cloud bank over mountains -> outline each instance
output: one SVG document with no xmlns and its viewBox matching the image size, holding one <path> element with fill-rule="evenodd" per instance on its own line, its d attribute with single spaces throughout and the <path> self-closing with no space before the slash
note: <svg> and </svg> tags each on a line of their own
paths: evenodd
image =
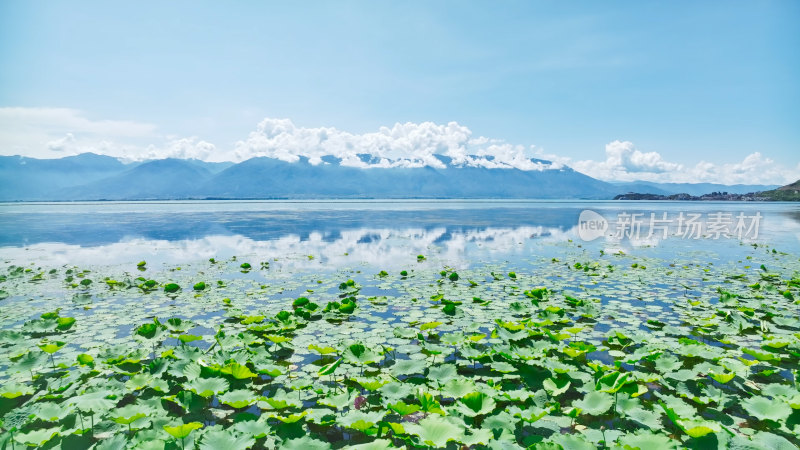
<svg viewBox="0 0 800 450">
<path fill-rule="evenodd" d="M 446 167 L 437 155 L 452 157 L 452 165 L 505 169 L 536 170 L 556 169 L 568 166 L 587 175 L 606 181 L 642 181 L 689 183 L 708 182 L 728 184 L 746 183 L 783 184 L 800 179 L 800 162 L 793 166 L 782 166 L 757 150 L 738 162 L 700 161 L 693 166 L 670 161 L 657 152 L 640 150 L 632 142 L 616 140 L 606 144 L 604 160 L 576 160 L 560 155 L 546 153 L 540 148 L 509 143 L 503 140 L 474 135 L 469 128 L 454 122 L 438 124 L 432 122 L 402 123 L 381 127 L 377 131 L 357 134 L 330 127 L 299 127 L 289 119 L 265 118 L 243 139 L 232 145 L 217 145 L 194 136 L 184 137 L 162 134 L 154 124 L 120 120 L 92 120 L 79 110 L 64 108 L 1 107 L 0 112 L 0 154 L 47 158 L 56 158 L 89 152 L 113 156 L 130 161 L 169 158 L 240 162 L 253 157 L 264 156 L 292 162 L 304 157 L 312 164 L 329 164 L 322 158 L 329 155 L 338 158 L 344 167 Z"/>
<path fill-rule="evenodd" d="M 643 152 L 637 149 L 633 142 L 616 140 L 605 146 L 606 159 L 601 161 L 586 160 L 578 161 L 561 161 L 578 171 L 604 181 L 640 181 L 685 183 L 708 182 L 727 184 L 770 183 L 787 184 L 800 178 L 800 161 L 794 166 L 783 166 L 757 152 L 751 153 L 740 162 L 729 163 L 711 162 L 702 160 L 692 166 L 667 161 L 657 152 Z"/>
<path fill-rule="evenodd" d="M 435 155 L 442 155 L 452 158 L 452 164 L 491 168 L 515 168 L 523 170 L 542 170 L 562 167 L 558 165 L 531 161 L 534 149 L 482 137 L 474 138 L 470 129 L 455 122 L 441 125 L 430 122 L 396 124 L 391 127 L 381 127 L 377 132 L 354 134 L 331 127 L 309 128 L 297 127 L 288 119 L 274 119 L 268 118 L 261 121 L 255 131 L 250 133 L 247 139 L 237 143 L 234 151 L 235 159 L 241 161 L 258 155 L 294 162 L 302 156 L 309 158 L 311 164 L 323 163 L 322 157 L 329 155 L 341 159 L 341 165 L 360 168 L 377 167 L 401 167 L 406 168 L 430 166 L 437 168 L 445 168 L 445 164 Z M 372 155 L 369 159 L 361 155 Z"/>
</svg>

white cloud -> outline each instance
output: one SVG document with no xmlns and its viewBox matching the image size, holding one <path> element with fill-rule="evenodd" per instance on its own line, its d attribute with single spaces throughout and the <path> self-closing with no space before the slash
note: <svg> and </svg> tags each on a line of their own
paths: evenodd
<svg viewBox="0 0 800 450">
<path fill-rule="evenodd" d="M 3 154 L 18 154 L 31 157 L 44 158 L 56 158 L 88 152 L 108 155 L 131 161 L 136 160 L 169 158 L 198 159 L 206 160 L 213 157 L 217 150 L 214 144 L 195 137 L 166 137 L 158 133 L 156 125 L 124 120 L 93 120 L 88 118 L 79 110 L 64 108 L 44 108 L 0 107 L 0 148 Z"/>
<path fill-rule="evenodd" d="M 167 142 L 163 147 L 149 146 L 148 151 L 143 159 L 156 159 L 167 158 L 190 159 L 206 160 L 212 157 L 216 151 L 216 147 L 214 144 L 201 140 L 196 137 L 173 139 Z"/>
<path fill-rule="evenodd" d="M 155 125 L 125 120 L 93 120 L 86 117 L 81 111 L 67 108 L 46 108 L 0 107 L 0 150 L 4 154 L 15 154 L 40 158 L 56 158 L 84 152 L 93 152 L 125 157 L 127 152 L 137 153 L 143 149 L 146 143 L 158 138 Z"/>
<path fill-rule="evenodd" d="M 573 161 L 561 159 L 557 161 L 569 165 L 578 171 L 601 180 L 612 181 L 635 181 L 639 180 L 657 182 L 694 183 L 705 182 L 727 184 L 784 184 L 792 182 L 800 178 L 800 163 L 793 167 L 783 166 L 757 152 L 748 155 L 739 163 L 713 163 L 702 160 L 693 166 L 666 161 L 658 152 L 643 152 L 637 149 L 632 142 L 616 140 L 605 146 L 606 159 L 602 161 L 587 160 Z"/>
<path fill-rule="evenodd" d="M 308 128 L 295 126 L 290 119 L 263 119 L 247 139 L 237 143 L 230 159 L 238 161 L 260 156 L 275 158 L 290 162 L 296 161 L 301 157 L 307 157 L 312 164 L 321 164 L 323 156 L 330 155 L 342 159 L 341 165 L 357 167 L 418 167 L 429 166 L 439 168 L 446 167 L 435 155 L 451 157 L 454 164 L 496 168 L 516 168 L 524 170 L 542 170 L 550 166 L 530 161 L 534 149 L 482 137 L 473 137 L 470 129 L 455 122 L 436 124 L 431 122 L 415 123 L 397 123 L 391 127 L 381 127 L 377 132 L 354 134 L 331 127 Z M 372 154 L 373 160 L 365 163 L 358 154 Z"/>
<path fill-rule="evenodd" d="M 231 148 L 224 149 L 198 137 L 171 136 L 163 134 L 152 124 L 123 120 L 92 120 L 79 110 L 63 108 L 0 107 L 0 153 L 41 158 L 56 158 L 86 152 L 115 156 L 127 161 L 166 158 L 190 158 L 211 161 L 241 161 L 260 155 L 292 162 L 306 156 L 312 164 L 323 164 L 322 157 L 329 155 L 340 158 L 343 165 L 357 167 L 444 167 L 437 155 L 450 157 L 456 165 L 509 169 L 533 170 L 558 169 L 566 166 L 599 179 L 611 181 L 698 182 L 762 184 L 778 184 L 792 182 L 800 178 L 800 164 L 786 168 L 756 151 L 739 162 L 726 163 L 701 161 L 693 166 L 669 161 L 656 151 L 641 151 L 630 141 L 612 141 L 605 146 L 605 160 L 574 160 L 564 156 L 548 154 L 533 146 L 515 145 L 502 140 L 474 135 L 469 128 L 454 122 L 438 124 L 432 122 L 414 123 L 397 123 L 368 133 L 354 134 L 331 127 L 298 127 L 289 119 L 264 118 L 245 139 L 239 141 Z M 531 161 L 532 157 L 552 161 L 548 164 Z M 367 163 L 358 154 L 373 155 Z"/>
</svg>

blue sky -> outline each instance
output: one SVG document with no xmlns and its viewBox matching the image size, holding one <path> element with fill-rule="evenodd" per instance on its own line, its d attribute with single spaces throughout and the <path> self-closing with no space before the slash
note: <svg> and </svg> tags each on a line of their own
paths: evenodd
<svg viewBox="0 0 800 450">
<path fill-rule="evenodd" d="M 800 176 L 800 2 L 787 1 L 619 2 L 471 2 L 457 1 L 367 2 L 129 2 L 7 1 L 0 3 L 0 115 L 0 153 L 56 156 L 68 140 L 74 153 L 81 149 L 157 155 L 181 139 L 188 145 L 207 144 L 217 156 L 230 153 L 257 130 L 264 118 L 287 118 L 298 129 L 334 128 L 353 135 L 367 134 L 398 123 L 458 123 L 472 134 L 537 151 L 601 177 L 639 178 L 669 179 L 662 173 L 695 170 L 700 162 L 736 169 L 757 151 L 756 164 L 790 168 L 776 176 Z"/>
</svg>

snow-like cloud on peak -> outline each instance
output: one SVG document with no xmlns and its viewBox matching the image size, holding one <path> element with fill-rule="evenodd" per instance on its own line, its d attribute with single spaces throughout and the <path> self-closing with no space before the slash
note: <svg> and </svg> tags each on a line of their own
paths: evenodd
<svg viewBox="0 0 800 450">
<path fill-rule="evenodd" d="M 216 147 L 214 144 L 201 140 L 196 137 L 190 137 L 170 140 L 162 147 L 149 146 L 147 154 L 143 159 L 161 159 L 166 158 L 189 159 L 207 160 L 213 156 L 216 152 Z"/>
<path fill-rule="evenodd" d="M 529 160 L 534 152 L 529 148 L 483 137 L 473 137 L 470 129 L 455 122 L 437 124 L 432 122 L 412 123 L 397 123 L 390 127 L 384 126 L 374 132 L 355 134 L 329 127 L 310 128 L 297 126 L 289 119 L 266 118 L 259 123 L 255 131 L 251 132 L 246 140 L 237 142 L 232 159 L 238 161 L 256 157 L 268 157 L 294 162 L 305 156 L 313 164 L 323 163 L 323 157 L 329 155 L 340 159 L 342 165 L 362 168 L 375 167 L 420 167 L 427 166 L 444 169 L 445 165 L 436 155 L 452 158 L 452 164 L 496 168 L 515 168 L 525 170 L 542 170 L 551 166 Z M 364 154 L 372 155 L 368 162 L 360 157 Z"/>
</svg>

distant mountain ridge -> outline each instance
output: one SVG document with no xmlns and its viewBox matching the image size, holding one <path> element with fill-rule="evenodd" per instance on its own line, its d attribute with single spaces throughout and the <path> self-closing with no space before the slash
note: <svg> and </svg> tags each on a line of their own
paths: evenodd
<svg viewBox="0 0 800 450">
<path fill-rule="evenodd" d="M 613 200 L 667 200 L 690 201 L 800 201 L 800 180 L 795 182 L 775 189 L 760 191 L 753 191 L 745 193 L 740 193 L 724 191 L 715 191 L 699 195 L 692 195 L 687 193 L 671 194 L 667 195 L 650 193 L 628 193 L 615 196 Z"/>
<path fill-rule="evenodd" d="M 0 201 L 149 200 L 186 199 L 257 199 L 478 198 L 601 199 L 610 199 L 619 194 L 629 192 L 631 185 L 604 182 L 575 171 L 568 167 L 550 168 L 551 162 L 532 158 L 529 162 L 544 170 L 522 170 L 514 168 L 490 168 L 467 164 L 455 164 L 451 158 L 437 154 L 437 159 L 445 167 L 382 167 L 360 168 L 341 165 L 338 157 L 324 156 L 320 164 L 313 164 L 306 158 L 291 162 L 265 157 L 255 157 L 239 163 L 211 163 L 197 160 L 165 159 L 126 164 L 112 157 L 88 153 L 57 159 L 39 159 L 16 156 L 0 156 Z M 375 164 L 379 162 L 371 155 L 359 155 L 364 163 Z M 661 185 L 652 184 L 652 189 L 662 189 Z M 643 181 L 639 186 L 651 186 Z M 490 162 L 492 157 L 482 157 Z"/>
<path fill-rule="evenodd" d="M 629 182 L 611 183 L 615 185 L 626 189 L 625 193 L 654 194 L 662 195 L 683 194 L 688 194 L 694 196 L 701 196 L 713 192 L 726 192 L 732 194 L 743 194 L 773 189 L 777 188 L 781 185 L 754 185 L 742 184 L 728 185 L 713 183 L 659 183 L 643 181 L 637 181 L 635 182 Z"/>
</svg>

